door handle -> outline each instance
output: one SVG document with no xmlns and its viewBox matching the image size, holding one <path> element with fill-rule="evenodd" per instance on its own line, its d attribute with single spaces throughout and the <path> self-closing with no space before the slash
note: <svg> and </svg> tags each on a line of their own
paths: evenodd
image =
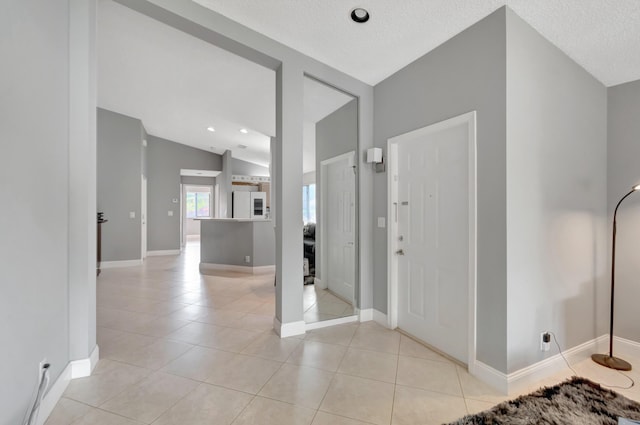
<svg viewBox="0 0 640 425">
<path fill-rule="evenodd" d="M 402 250 L 404 249 L 400 249 L 395 252 L 398 255 L 405 255 L 404 251 Z"/>
</svg>

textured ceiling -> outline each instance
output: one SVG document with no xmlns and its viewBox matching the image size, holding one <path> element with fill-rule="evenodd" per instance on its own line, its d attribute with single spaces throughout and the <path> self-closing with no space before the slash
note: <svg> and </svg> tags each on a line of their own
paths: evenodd
<svg viewBox="0 0 640 425">
<path fill-rule="evenodd" d="M 204 6 L 367 83 L 374 85 L 502 6 L 506 4 L 548 39 L 608 87 L 640 78 L 640 0 L 404 0 L 400 2 L 386 0 L 193 0 Z M 372 18 L 365 24 L 354 24 L 349 17 L 350 10 L 356 6 L 368 9 Z"/>
</svg>

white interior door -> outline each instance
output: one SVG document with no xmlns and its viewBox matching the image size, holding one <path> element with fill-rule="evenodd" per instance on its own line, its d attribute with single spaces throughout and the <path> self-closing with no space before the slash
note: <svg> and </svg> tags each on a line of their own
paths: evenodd
<svg viewBox="0 0 640 425">
<path fill-rule="evenodd" d="M 470 257 L 476 255 L 469 245 L 476 242 L 470 236 L 470 228 L 475 226 L 475 211 L 470 215 L 470 207 L 475 201 L 475 164 L 475 159 L 471 160 L 469 122 L 454 122 L 449 125 L 435 125 L 394 138 L 395 142 L 393 206 L 395 218 L 394 248 L 397 289 L 397 327 L 467 364 L 469 352 L 470 311 L 474 312 L 475 304 L 470 310 L 470 277 L 472 273 Z"/>
<path fill-rule="evenodd" d="M 324 178 L 321 187 L 324 203 L 322 216 L 325 239 L 320 242 L 326 246 L 323 250 L 326 260 L 322 278 L 327 280 L 328 289 L 345 300 L 350 302 L 354 301 L 355 269 L 355 175 L 353 167 L 354 154 L 350 153 L 326 161 L 322 168 Z"/>
<path fill-rule="evenodd" d="M 146 258 L 147 254 L 147 179 L 145 175 L 141 175 L 141 257 L 142 259 Z"/>
</svg>

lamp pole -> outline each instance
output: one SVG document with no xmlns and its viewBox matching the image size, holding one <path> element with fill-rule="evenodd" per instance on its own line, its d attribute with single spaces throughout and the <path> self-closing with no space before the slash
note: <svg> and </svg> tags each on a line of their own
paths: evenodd
<svg viewBox="0 0 640 425">
<path fill-rule="evenodd" d="M 615 264 L 616 244 L 617 222 L 617 211 L 623 201 L 633 193 L 640 190 L 640 184 L 633 187 L 631 191 L 624 195 L 618 203 L 614 211 L 613 224 L 612 251 L 611 282 L 610 318 L 609 347 L 609 354 L 592 354 L 592 360 L 601 365 L 612 369 L 619 370 L 628 371 L 632 369 L 631 364 L 619 358 L 613 356 L 613 339 L 614 317 L 614 304 L 615 282 Z"/>
</svg>

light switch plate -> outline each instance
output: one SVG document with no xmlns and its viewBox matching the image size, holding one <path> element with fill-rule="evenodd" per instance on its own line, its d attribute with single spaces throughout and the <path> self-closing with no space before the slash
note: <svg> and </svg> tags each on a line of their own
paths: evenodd
<svg viewBox="0 0 640 425">
<path fill-rule="evenodd" d="M 129 212 L 129 217 L 132 219 L 134 219 L 136 215 L 135 212 L 136 211 L 133 211 Z"/>
<path fill-rule="evenodd" d="M 172 203 L 176 204 L 178 203 L 178 199 L 177 198 L 173 198 L 172 201 Z"/>
<path fill-rule="evenodd" d="M 377 224 L 378 228 L 385 228 L 386 226 L 386 221 L 385 217 L 378 217 L 377 220 Z"/>
<path fill-rule="evenodd" d="M 171 217 L 173 216 L 173 211 L 171 210 L 168 211 L 168 216 Z"/>
</svg>

